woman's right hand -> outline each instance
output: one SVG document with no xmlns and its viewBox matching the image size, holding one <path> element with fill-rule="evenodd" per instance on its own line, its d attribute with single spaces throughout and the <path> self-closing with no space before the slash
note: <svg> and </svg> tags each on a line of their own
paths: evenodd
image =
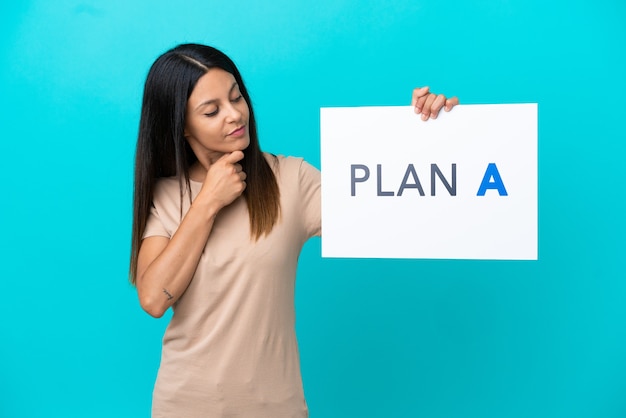
<svg viewBox="0 0 626 418">
<path fill-rule="evenodd" d="M 225 154 L 212 164 L 207 171 L 206 176 L 201 190 L 196 200 L 201 199 L 212 202 L 217 210 L 227 206 L 243 193 L 246 187 L 246 173 L 242 171 L 242 166 L 238 163 L 244 156 L 243 151 L 235 151 L 231 153 Z"/>
</svg>

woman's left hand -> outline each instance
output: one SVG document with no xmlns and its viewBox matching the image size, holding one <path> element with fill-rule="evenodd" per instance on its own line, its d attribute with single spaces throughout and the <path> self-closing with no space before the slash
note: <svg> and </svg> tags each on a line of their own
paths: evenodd
<svg viewBox="0 0 626 418">
<path fill-rule="evenodd" d="M 426 87 L 416 88 L 413 90 L 412 97 L 411 106 L 413 106 L 416 114 L 421 114 L 421 120 L 426 121 L 429 119 L 436 119 L 442 107 L 447 112 L 451 110 L 454 106 L 459 105 L 459 101 L 457 97 L 447 98 L 442 94 L 437 95 L 429 91 L 429 87 L 425 86 Z"/>
</svg>

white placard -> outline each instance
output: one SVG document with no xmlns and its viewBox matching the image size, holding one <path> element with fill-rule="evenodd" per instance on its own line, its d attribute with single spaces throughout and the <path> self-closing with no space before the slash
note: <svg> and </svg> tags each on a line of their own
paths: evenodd
<svg viewBox="0 0 626 418">
<path fill-rule="evenodd" d="M 536 260 L 538 251 L 537 194 L 537 104 L 508 104 L 504 105 L 458 105 L 449 113 L 441 112 L 438 119 L 424 122 L 407 106 L 395 107 L 321 108 L 322 215 L 322 257 L 382 258 L 487 259 Z"/>
</svg>

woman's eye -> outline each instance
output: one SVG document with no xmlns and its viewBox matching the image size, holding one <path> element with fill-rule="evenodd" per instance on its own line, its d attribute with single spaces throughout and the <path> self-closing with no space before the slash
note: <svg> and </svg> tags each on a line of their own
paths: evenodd
<svg viewBox="0 0 626 418">
<path fill-rule="evenodd" d="M 240 95 L 231 100 L 232 102 L 236 102 L 240 101 L 243 97 L 244 96 Z"/>
<path fill-rule="evenodd" d="M 205 113 L 205 116 L 210 117 L 217 115 L 218 111 L 218 109 L 217 109 L 214 111 L 209 113 Z"/>
</svg>

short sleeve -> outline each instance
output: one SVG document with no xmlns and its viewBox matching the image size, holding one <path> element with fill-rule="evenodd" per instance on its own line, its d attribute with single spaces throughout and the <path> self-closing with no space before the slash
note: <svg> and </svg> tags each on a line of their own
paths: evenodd
<svg viewBox="0 0 626 418">
<path fill-rule="evenodd" d="M 171 234 L 168 232 L 160 218 L 158 211 L 154 205 L 151 208 L 142 239 L 153 236 L 161 236 L 171 238 Z"/>
<path fill-rule="evenodd" d="M 300 166 L 299 173 L 299 178 L 300 200 L 303 217 L 304 227 L 308 237 L 315 236 L 321 236 L 321 174 L 319 170 L 303 160 Z"/>
</svg>

